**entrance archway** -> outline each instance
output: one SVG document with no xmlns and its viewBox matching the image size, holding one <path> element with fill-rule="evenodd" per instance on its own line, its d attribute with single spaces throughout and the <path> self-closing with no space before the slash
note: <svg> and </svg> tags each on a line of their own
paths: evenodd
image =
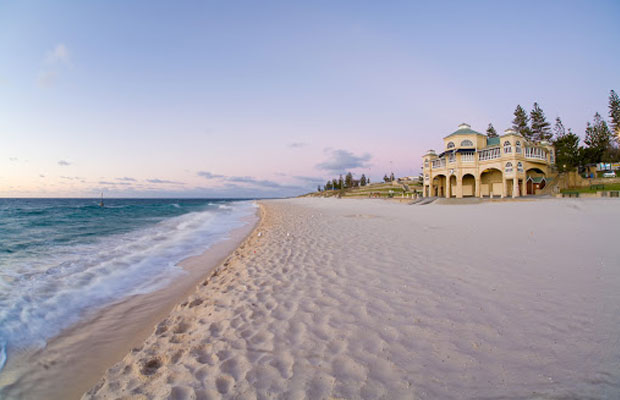
<svg viewBox="0 0 620 400">
<path fill-rule="evenodd" d="M 475 196 L 476 191 L 475 184 L 476 186 L 476 181 L 474 175 L 470 174 L 465 174 L 462 178 L 462 191 L 463 197 L 470 197 Z"/>
<path fill-rule="evenodd" d="M 526 170 L 526 189 L 528 195 L 534 195 L 539 190 L 543 189 L 546 185 L 546 176 L 543 170 L 536 168 L 531 168 Z"/>
<path fill-rule="evenodd" d="M 441 197 L 445 197 L 446 185 L 446 176 L 441 174 L 434 177 L 432 183 L 431 188 L 431 192 L 432 196 Z"/>
<path fill-rule="evenodd" d="M 490 197 L 503 196 L 503 176 L 502 172 L 498 169 L 490 168 L 483 171 L 480 176 L 480 193 L 481 197 Z"/>
</svg>

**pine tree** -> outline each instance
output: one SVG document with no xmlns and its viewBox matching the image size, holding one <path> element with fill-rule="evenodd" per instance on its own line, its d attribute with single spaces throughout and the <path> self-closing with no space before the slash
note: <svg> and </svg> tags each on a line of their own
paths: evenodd
<svg viewBox="0 0 620 400">
<path fill-rule="evenodd" d="M 620 139 L 620 98 L 613 89 L 612 91 L 611 89 L 609 99 L 609 116 L 611 120 L 610 124 L 614 131 L 616 135 L 616 140 Z"/>
<path fill-rule="evenodd" d="M 338 180 L 334 178 L 332 181 L 332 189 L 335 190 L 339 189 L 338 182 Z"/>
<path fill-rule="evenodd" d="M 487 136 L 490 138 L 494 137 L 498 137 L 498 134 L 492 123 L 489 123 L 488 127 L 486 131 Z"/>
<path fill-rule="evenodd" d="M 532 139 L 537 142 L 546 141 L 552 138 L 552 136 L 549 122 L 547 122 L 543 111 L 536 101 L 530 114 Z"/>
<path fill-rule="evenodd" d="M 566 130 L 560 118 L 561 117 L 556 117 L 555 125 L 554 126 L 553 130 L 553 134 L 555 138 L 554 140 L 556 140 L 565 136 L 566 134 Z"/>
<path fill-rule="evenodd" d="M 360 179 L 360 185 L 362 186 L 366 186 L 366 178 L 364 174 L 363 173 Z"/>
<path fill-rule="evenodd" d="M 345 187 L 348 188 L 352 188 L 353 186 L 353 177 L 351 172 L 348 172 L 345 177 Z"/>
<path fill-rule="evenodd" d="M 592 163 L 597 163 L 603 161 L 611 161 L 606 159 L 613 149 L 613 135 L 607 124 L 597 112 L 594 116 L 593 124 L 588 121 L 585 134 L 584 142 L 588 147 L 587 151 L 588 161 Z"/>
<path fill-rule="evenodd" d="M 383 178 L 383 179 L 385 183 L 389 182 L 389 178 L 386 173 Z"/>
<path fill-rule="evenodd" d="M 580 165 L 581 157 L 581 153 L 579 145 L 580 138 L 569 129 L 567 134 L 565 131 L 558 134 L 556 130 L 556 136 L 553 143 L 556 151 L 556 166 L 560 172 L 569 171 Z M 561 126 L 562 130 L 564 128 L 558 117 L 556 120 L 556 127 Z"/>
<path fill-rule="evenodd" d="M 390 182 L 391 182 L 395 181 L 395 177 L 393 171 L 390 175 Z"/>
<path fill-rule="evenodd" d="M 527 139 L 531 141 L 532 135 L 531 130 L 529 126 L 529 117 L 525 110 L 518 104 L 514 112 L 514 118 L 512 122 L 513 126 L 512 127 L 516 132 L 520 134 Z"/>
<path fill-rule="evenodd" d="M 324 187 L 326 191 L 327 190 L 332 190 L 333 188 L 333 186 L 332 181 L 330 181 L 328 180 Z"/>
<path fill-rule="evenodd" d="M 338 189 L 340 189 L 340 190 L 344 188 L 344 183 L 342 175 L 340 175 L 338 181 Z"/>
</svg>

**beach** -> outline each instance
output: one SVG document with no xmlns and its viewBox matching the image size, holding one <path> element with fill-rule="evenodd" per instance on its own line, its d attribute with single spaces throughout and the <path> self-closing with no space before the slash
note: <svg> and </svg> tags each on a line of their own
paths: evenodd
<svg viewBox="0 0 620 400">
<path fill-rule="evenodd" d="M 617 200 L 543 200 L 454 205 L 409 206 L 375 200 L 293 199 L 261 201 L 261 221 L 253 234 L 158 325 L 142 345 L 136 347 L 111 369 L 84 395 L 84 399 L 141 398 L 205 399 L 212 398 L 287 398 L 406 399 L 417 398 L 616 398 L 620 390 L 620 248 L 615 244 L 620 217 Z"/>
</svg>

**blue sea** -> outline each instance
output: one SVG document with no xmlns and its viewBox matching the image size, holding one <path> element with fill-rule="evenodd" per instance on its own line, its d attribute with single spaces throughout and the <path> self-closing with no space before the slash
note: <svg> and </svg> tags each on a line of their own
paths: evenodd
<svg viewBox="0 0 620 400">
<path fill-rule="evenodd" d="M 168 284 L 185 271 L 177 264 L 184 258 L 201 253 L 217 242 L 225 239 L 231 231 L 244 225 L 244 218 L 254 214 L 256 206 L 252 201 L 200 199 L 105 199 L 104 207 L 99 207 L 99 199 L 0 199 L 0 370 L 12 353 L 25 349 L 44 347 L 47 340 L 78 321 L 85 313 L 110 304 L 132 295 L 151 292 Z"/>
</svg>

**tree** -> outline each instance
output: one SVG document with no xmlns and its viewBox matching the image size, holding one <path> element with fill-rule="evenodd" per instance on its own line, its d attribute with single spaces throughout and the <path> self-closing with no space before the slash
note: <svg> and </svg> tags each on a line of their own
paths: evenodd
<svg viewBox="0 0 620 400">
<path fill-rule="evenodd" d="M 616 136 L 616 140 L 619 140 L 620 136 L 620 99 L 614 90 L 611 89 L 609 99 L 609 116 L 611 120 L 610 124 L 614 131 Z"/>
<path fill-rule="evenodd" d="M 340 190 L 344 188 L 344 184 L 342 175 L 340 175 L 338 181 L 338 189 L 340 189 Z"/>
<path fill-rule="evenodd" d="M 321 185 L 318 185 L 317 188 L 317 192 L 321 192 Z"/>
<path fill-rule="evenodd" d="M 392 182 L 396 179 L 395 178 L 393 171 L 390 175 L 390 182 Z"/>
<path fill-rule="evenodd" d="M 524 109 L 518 104 L 514 112 L 514 118 L 512 122 L 512 127 L 516 132 L 520 134 L 527 139 L 530 140 L 532 139 L 532 135 L 531 130 L 529 126 L 529 122 L 530 118 Z"/>
<path fill-rule="evenodd" d="M 532 139 L 538 142 L 551 140 L 552 136 L 549 122 L 546 121 L 545 115 L 543 111 L 540 107 L 536 101 L 531 112 L 530 111 L 531 127 Z"/>
<path fill-rule="evenodd" d="M 559 138 L 564 137 L 566 134 L 566 130 L 560 118 L 561 117 L 556 117 L 555 126 L 554 124 L 553 132 L 555 140 Z"/>
<path fill-rule="evenodd" d="M 580 138 L 569 129 L 567 134 L 564 130 L 564 132 L 556 135 L 553 143 L 556 151 L 556 166 L 560 172 L 568 171 L 572 170 L 581 164 L 581 154 L 582 152 L 579 146 Z M 563 130 L 562 122 L 557 117 L 554 132 L 558 126 L 558 121 Z"/>
<path fill-rule="evenodd" d="M 332 190 L 336 190 L 339 189 L 338 180 L 334 178 L 332 181 Z"/>
<path fill-rule="evenodd" d="M 345 177 L 345 187 L 348 188 L 352 188 L 353 186 L 353 177 L 351 172 L 348 172 Z"/>
<path fill-rule="evenodd" d="M 364 174 L 363 173 L 360 179 L 360 186 L 366 186 L 367 183 L 366 178 Z"/>
<path fill-rule="evenodd" d="M 588 147 L 586 152 L 587 158 L 586 162 L 595 163 L 603 161 L 612 161 L 608 158 L 613 152 L 613 135 L 607 124 L 597 112 L 592 123 L 588 122 L 586 128 L 584 142 Z"/>
<path fill-rule="evenodd" d="M 386 173 L 383 178 L 383 179 L 385 183 L 389 182 L 389 178 Z"/>
<path fill-rule="evenodd" d="M 486 133 L 489 138 L 498 137 L 498 134 L 492 123 L 489 123 Z"/>
<path fill-rule="evenodd" d="M 324 187 L 324 190 L 332 190 L 333 188 L 333 186 L 332 181 L 328 180 Z"/>
</svg>

